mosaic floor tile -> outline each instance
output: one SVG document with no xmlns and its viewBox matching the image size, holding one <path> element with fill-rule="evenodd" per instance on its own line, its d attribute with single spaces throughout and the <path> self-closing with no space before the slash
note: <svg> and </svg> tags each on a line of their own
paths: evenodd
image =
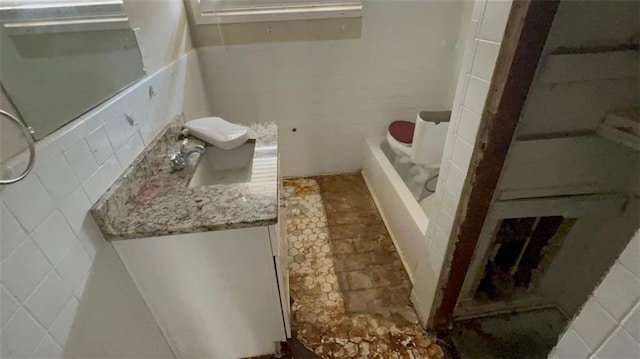
<svg viewBox="0 0 640 359">
<path fill-rule="evenodd" d="M 345 175 L 286 180 L 284 189 L 287 209 L 287 232 L 293 324 L 299 339 L 305 346 L 323 358 L 444 358 L 443 351 L 417 323 L 417 318 L 409 300 L 411 288 L 409 280 L 361 176 L 349 174 Z"/>
</svg>

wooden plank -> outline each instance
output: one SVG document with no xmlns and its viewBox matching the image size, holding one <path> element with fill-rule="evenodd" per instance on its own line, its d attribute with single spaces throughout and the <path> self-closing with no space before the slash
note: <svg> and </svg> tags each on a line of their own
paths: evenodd
<svg viewBox="0 0 640 359">
<path fill-rule="evenodd" d="M 511 146 L 508 162 L 503 171 L 498 198 L 503 199 L 612 192 L 626 192 L 637 167 L 638 158 L 635 153 L 596 135 L 592 134 L 567 137 L 520 141 L 515 141 Z M 626 168 L 630 171 L 620 172 L 619 168 Z"/>
<path fill-rule="evenodd" d="M 513 2 L 488 96 L 485 105 L 473 156 L 453 228 L 450 237 L 450 246 L 447 250 L 446 258 L 452 257 L 450 264 L 441 271 L 438 286 L 444 290 L 437 294 L 428 325 L 432 327 L 447 326 L 453 319 L 453 313 L 480 234 L 511 142 L 554 18 L 560 1 L 546 1 L 528 0 Z"/>
<path fill-rule="evenodd" d="M 601 136 L 640 152 L 640 112 L 638 108 L 624 110 L 607 113 L 604 119 L 597 129 L 597 133 Z"/>
<path fill-rule="evenodd" d="M 593 212 L 595 208 L 615 208 L 621 210 L 628 196 L 620 194 L 610 195 L 597 194 L 599 195 L 570 196 L 562 197 L 527 199 L 504 201 L 496 201 L 491 215 L 501 219 L 508 218 L 536 217 L 541 216 L 561 216 L 569 218 L 577 218 Z"/>
<path fill-rule="evenodd" d="M 597 133 L 603 137 L 627 147 L 631 148 L 637 151 L 640 151 L 640 137 L 634 135 L 623 131 L 618 130 L 614 128 L 606 126 L 601 126 L 597 129 Z"/>
<path fill-rule="evenodd" d="M 628 51 L 610 51 L 594 53 L 560 54 L 549 55 L 542 61 L 539 79 L 540 83 L 556 83 L 586 81 L 598 81 L 612 79 L 638 78 L 638 71 L 639 61 L 638 52 L 630 50 Z"/>
<path fill-rule="evenodd" d="M 456 312 L 456 320 L 464 320 L 503 314 L 511 314 L 514 312 L 519 312 L 549 308 L 555 308 L 555 303 L 551 303 L 546 299 L 534 294 L 523 298 L 519 298 L 509 302 L 501 302 L 483 303 L 479 305 L 472 300 L 466 300 L 460 303 L 459 308 Z"/>
<path fill-rule="evenodd" d="M 639 79 L 614 79 L 605 81 L 558 83 L 560 84 L 541 84 L 537 82 L 528 95 L 527 105 L 519 125 L 517 133 L 518 137 L 552 133 L 571 132 L 585 130 L 595 130 L 609 111 L 637 106 L 640 101 L 640 96 L 638 92 L 639 84 Z"/>
</svg>

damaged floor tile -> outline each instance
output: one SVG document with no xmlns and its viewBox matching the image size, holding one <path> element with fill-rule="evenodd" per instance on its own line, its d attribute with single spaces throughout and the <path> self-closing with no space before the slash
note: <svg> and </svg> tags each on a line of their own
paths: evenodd
<svg viewBox="0 0 640 359">
<path fill-rule="evenodd" d="M 300 341 L 313 352 L 324 358 L 444 358 L 443 351 L 419 325 L 409 299 L 411 284 L 360 174 L 341 175 L 285 180 L 285 197 L 287 208 L 287 231 L 293 325 Z"/>
</svg>

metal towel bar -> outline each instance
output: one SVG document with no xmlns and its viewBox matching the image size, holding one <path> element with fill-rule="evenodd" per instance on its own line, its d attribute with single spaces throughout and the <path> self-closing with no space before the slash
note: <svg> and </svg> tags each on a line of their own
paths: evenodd
<svg viewBox="0 0 640 359">
<path fill-rule="evenodd" d="M 10 113 L 0 109 L 0 115 L 8 118 L 14 122 L 22 131 L 26 138 L 28 144 L 29 150 L 29 160 L 26 169 L 18 177 L 6 180 L 0 178 L 0 185 L 11 184 L 19 181 L 26 177 L 31 171 L 35 163 L 35 159 L 36 155 L 35 150 L 35 142 L 32 129 L 28 127 L 21 121 L 16 117 Z"/>
</svg>

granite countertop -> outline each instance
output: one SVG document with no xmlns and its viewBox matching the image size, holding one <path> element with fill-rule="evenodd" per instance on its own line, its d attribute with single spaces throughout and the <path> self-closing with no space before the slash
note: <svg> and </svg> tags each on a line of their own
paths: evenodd
<svg viewBox="0 0 640 359">
<path fill-rule="evenodd" d="M 181 142 L 180 132 L 184 121 L 179 115 L 163 129 L 95 204 L 90 212 L 107 240 L 120 240 L 209 231 L 271 225 L 277 223 L 278 209 L 278 184 L 277 127 L 274 123 L 257 123 L 243 124 L 249 127 L 250 141 L 256 141 L 250 182 L 224 184 L 196 187 L 188 187 L 201 155 L 192 155 L 188 165 L 183 171 L 174 171 L 171 167 L 168 156 L 178 150 Z M 203 143 L 198 139 L 190 138 L 188 147 Z"/>
</svg>

